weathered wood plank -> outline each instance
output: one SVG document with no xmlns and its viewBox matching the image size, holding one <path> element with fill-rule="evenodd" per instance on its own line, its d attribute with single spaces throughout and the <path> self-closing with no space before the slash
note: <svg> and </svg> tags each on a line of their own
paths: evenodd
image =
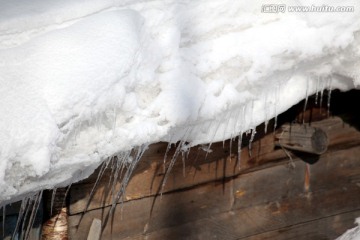
<svg viewBox="0 0 360 240">
<path fill-rule="evenodd" d="M 305 164 L 297 158 L 294 159 L 296 165 L 295 169 L 289 169 L 284 164 L 244 174 L 224 182 L 208 184 L 189 190 L 163 195 L 161 199 L 147 198 L 126 202 L 123 207 L 119 206 L 116 210 L 113 221 L 106 225 L 103 234 L 103 239 L 122 239 L 128 237 L 132 239 L 141 239 L 145 234 L 147 239 L 204 239 L 209 238 L 230 239 L 238 239 L 277 230 L 298 224 L 303 224 L 320 219 L 360 209 L 359 201 L 360 197 L 359 177 L 360 173 L 360 145 L 349 149 L 339 150 L 322 155 L 317 163 L 311 166 L 311 175 L 309 192 L 304 189 L 304 178 Z M 79 224 L 80 216 L 76 215 L 69 218 L 70 224 L 69 228 L 71 239 L 80 239 L 87 234 L 93 218 L 104 218 L 109 208 L 87 212 Z"/>
<path fill-rule="evenodd" d="M 313 193 L 313 202 L 308 203 L 306 198 L 295 197 L 282 199 L 278 201 L 236 210 L 221 213 L 217 214 L 191 222 L 172 227 L 164 228 L 145 234 L 128 237 L 131 239 L 139 239 L 145 235 L 146 239 L 240 239 L 254 235 L 285 228 L 298 224 L 313 222 L 317 219 L 340 214 L 344 211 L 359 211 L 359 209 L 354 209 L 358 204 L 359 193 L 355 198 L 351 192 L 357 190 L 351 187 L 348 192 L 340 190 L 334 190 L 326 194 L 322 192 Z M 323 234 L 328 234 L 332 226 L 327 227 L 329 228 L 318 229 L 318 235 Z M 350 200 L 350 205 L 345 204 L 342 210 L 336 208 L 345 200 Z M 333 239 L 339 235 L 335 234 L 328 238 Z M 344 227 L 343 231 L 351 225 Z M 341 194 L 342 198 L 337 197 Z M 320 203 L 323 206 L 319 207 Z M 273 238 L 278 240 L 278 237 Z M 319 200 L 321 202 L 316 204 Z"/>
<path fill-rule="evenodd" d="M 223 150 L 222 143 L 217 143 L 213 144 L 214 151 L 208 155 L 202 150 L 197 148 L 192 149 L 186 162 L 186 176 L 183 175 L 183 167 L 182 162 L 179 158 L 171 171 L 171 174 L 166 183 L 163 192 L 169 192 L 178 189 L 187 188 L 191 186 L 208 182 L 212 180 L 234 175 L 240 172 L 236 162 L 236 157 L 235 141 L 233 144 L 231 157 L 229 153 L 229 140 Z M 153 147 L 158 149 L 157 155 L 145 155 L 141 161 L 126 189 L 126 200 L 136 199 L 157 194 L 161 189 L 164 177 L 163 159 L 166 151 L 167 144 L 158 144 Z M 75 214 L 83 211 L 94 183 L 84 185 L 76 185 L 72 187 L 70 194 L 70 214 Z M 93 209 L 109 205 L 111 202 L 111 196 L 109 193 L 109 185 L 110 171 L 108 171 L 96 191 L 88 209 Z M 263 151 L 272 151 L 273 147 L 272 135 L 268 139 L 262 140 Z M 240 163 L 243 170 L 250 168 L 245 160 Z M 242 159 L 248 158 L 248 149 L 242 150 Z M 283 152 L 279 151 L 278 158 L 284 158 Z M 175 153 L 173 149 L 169 153 L 169 157 Z M 116 184 L 116 189 L 119 189 L 120 181 Z M 257 144 L 255 142 L 252 149 L 256 149 Z M 150 148 L 150 153 L 154 151 Z M 252 167 L 255 163 L 250 163 Z"/>
<path fill-rule="evenodd" d="M 343 234 L 347 229 L 355 227 L 356 225 L 354 222 L 355 219 L 360 216 L 360 210 L 354 211 L 318 219 L 304 223 L 294 225 L 272 231 L 249 237 L 243 238 L 241 239 L 246 240 L 264 240 L 268 239 L 287 240 L 293 239 L 296 240 L 331 240 L 336 238 Z"/>
<path fill-rule="evenodd" d="M 191 150 L 188 158 L 186 161 L 186 175 L 184 178 L 182 161 L 178 159 L 173 168 L 169 178 L 163 190 L 164 193 L 187 188 L 212 181 L 239 175 L 240 174 L 276 165 L 288 160 L 288 158 L 282 149 L 274 149 L 274 135 L 270 133 L 252 143 L 252 157 L 249 156 L 249 149 L 245 147 L 242 148 L 240 168 L 236 160 L 237 142 L 232 142 L 232 150 L 230 155 L 230 141 L 225 141 L 225 148 L 221 147 L 223 143 L 214 143 L 212 146 L 213 152 L 208 154 L 202 150 L 197 148 Z M 163 159 L 168 144 L 154 144 L 145 154 L 129 183 L 126 192 L 125 201 L 129 200 L 138 199 L 158 194 L 164 178 Z M 327 133 L 329 140 L 329 152 L 351 147 L 360 144 L 360 138 L 358 132 L 353 128 L 345 124 L 338 118 L 332 118 L 317 122 L 312 123 L 312 126 L 321 128 Z M 90 192 L 94 184 L 94 182 L 80 184 L 73 186 L 70 193 L 70 205 L 69 214 L 76 214 L 83 211 L 88 201 Z M 111 171 L 107 169 L 104 176 L 95 192 L 88 209 L 95 209 L 110 205 L 112 198 L 110 193 L 109 180 Z M 173 149 L 167 154 L 170 156 L 175 153 Z M 120 186 L 120 181 L 116 185 L 117 190 Z M 96 173 L 92 178 L 96 177 Z"/>
<path fill-rule="evenodd" d="M 226 213 L 197 221 L 193 223 L 188 223 L 177 227 L 169 228 L 147 234 L 132 236 L 127 239 L 171 239 L 218 239 L 227 240 L 244 239 L 248 240 L 279 239 L 288 239 L 327 240 L 334 239 L 343 233 L 348 229 L 354 227 L 353 222 L 360 212 L 360 210 L 348 213 L 343 213 L 328 217 L 319 219 L 313 219 L 304 223 L 300 223 L 283 227 L 281 223 L 282 219 L 271 219 L 272 223 L 271 228 L 267 226 L 261 230 L 261 224 L 270 220 L 261 218 L 259 223 L 252 217 L 252 214 L 261 214 L 260 211 L 267 211 L 260 208 L 255 211 L 253 208 L 246 211 L 242 211 L 240 216 L 239 212 L 232 213 Z M 259 234 L 251 236 L 253 230 Z"/>
</svg>

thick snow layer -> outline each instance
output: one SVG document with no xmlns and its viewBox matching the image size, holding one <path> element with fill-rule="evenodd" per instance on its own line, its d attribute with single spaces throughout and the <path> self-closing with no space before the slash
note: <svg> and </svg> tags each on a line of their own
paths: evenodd
<svg viewBox="0 0 360 240">
<path fill-rule="evenodd" d="M 326 88 L 346 90 L 360 86 L 360 5 L 357 0 L 339 1 L 282 1 L 289 6 L 311 5 L 354 6 L 354 12 L 261 13 L 263 1 L 248 2 L 228 0 L 163 0 L 159 1 L 121 0 L 74 0 L 50 1 L 0 0 L 0 205 L 17 199 L 29 193 L 54 186 L 62 186 L 86 177 L 107 157 L 143 144 L 165 141 L 173 142 L 184 140 L 192 145 L 217 141 L 236 136 L 274 117 L 309 95 Z"/>
</svg>

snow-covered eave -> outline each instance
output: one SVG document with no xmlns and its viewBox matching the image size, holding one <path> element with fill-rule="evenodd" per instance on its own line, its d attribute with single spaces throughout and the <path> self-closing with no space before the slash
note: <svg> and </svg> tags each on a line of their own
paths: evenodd
<svg viewBox="0 0 360 240">
<path fill-rule="evenodd" d="M 360 12 L 346 13 L 269 15 L 261 13 L 261 3 L 248 4 L 230 1 L 211 2 L 206 1 L 188 2 L 169 1 L 165 4 L 154 1 L 147 2 L 127 1 L 64 1 L 55 7 L 43 0 L 37 0 L 30 5 L 20 0 L 5 4 L 0 12 L 0 59 L 0 113 L 3 117 L 0 121 L 0 205 L 15 201 L 25 196 L 44 189 L 65 186 L 89 176 L 102 161 L 120 153 L 161 141 L 174 142 L 182 141 L 191 146 L 225 140 L 254 129 L 260 124 L 268 121 L 314 93 L 337 89 L 346 91 L 360 86 Z M 356 0 L 347 2 L 357 6 Z M 334 21 L 335 16 L 340 17 L 341 21 Z"/>
<path fill-rule="evenodd" d="M 337 89 L 344 91 L 359 88 L 351 87 L 354 80 L 348 77 L 336 74 L 332 76 L 335 80 L 328 78 L 326 84 L 323 84 L 324 88 L 319 87 L 319 81 L 311 81 L 310 78 L 296 78 L 284 85 L 282 91 L 286 92 L 286 95 L 289 94 L 288 89 L 296 85 L 298 89 L 307 89 L 305 92 L 297 91 L 291 92 L 294 94 L 292 100 L 287 102 L 276 101 L 271 104 L 259 101 L 252 101 L 220 113 L 221 117 L 197 123 L 193 123 L 181 126 L 171 129 L 167 135 L 153 141 L 149 141 L 142 143 L 146 150 L 149 145 L 164 141 L 172 143 L 180 142 L 184 143 L 182 147 L 190 148 L 200 144 L 211 144 L 215 142 L 222 141 L 236 137 L 243 133 L 251 131 L 254 135 L 258 126 L 269 121 L 299 102 L 314 94 L 322 95 L 324 91 L 329 91 Z M 35 181 L 30 178 L 24 187 L 19 189 L 15 197 L 5 199 L 1 202 L 1 206 L 21 200 L 25 197 L 31 196 L 37 192 L 43 190 L 69 186 L 90 176 L 102 162 L 118 155 L 122 152 L 129 152 L 141 146 L 135 146 L 130 149 L 118 149 L 114 148 L 114 152 L 107 152 L 103 155 L 96 153 L 83 155 L 84 158 L 92 159 L 90 162 L 83 159 L 79 159 L 71 164 L 61 166 L 57 166 L 61 172 L 55 170 L 48 173 Z M 49 185 L 48 179 L 57 177 L 56 184 L 52 181 Z M 269 114 L 264 114 L 263 109 L 272 109 Z M 281 91 L 275 94 L 281 99 L 282 95 Z M 67 169 L 65 173 L 62 169 Z M 114 144 L 108 143 L 112 146 Z"/>
</svg>

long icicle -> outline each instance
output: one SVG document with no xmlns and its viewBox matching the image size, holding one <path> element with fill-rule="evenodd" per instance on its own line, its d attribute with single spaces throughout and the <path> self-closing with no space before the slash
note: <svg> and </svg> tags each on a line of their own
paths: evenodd
<svg viewBox="0 0 360 240">
<path fill-rule="evenodd" d="M 27 225 L 28 225 L 24 236 L 26 240 L 27 239 L 29 238 L 30 231 L 35 221 L 36 216 L 38 209 L 40 205 L 43 192 L 44 191 L 41 191 L 35 195 L 35 198 L 32 204 L 33 204 L 32 210 Z"/>
<path fill-rule="evenodd" d="M 308 94 L 309 82 L 309 78 L 307 78 L 306 85 L 305 100 L 303 111 L 302 118 L 302 124 L 305 124 L 305 114 L 307 106 L 308 100 Z"/>
<path fill-rule="evenodd" d="M 251 130 L 251 136 L 249 142 L 249 147 L 248 145 L 249 149 L 249 156 L 252 157 L 252 143 L 254 139 L 256 133 L 256 129 L 254 128 L 252 129 Z"/>
<path fill-rule="evenodd" d="M 134 158 L 128 167 L 123 178 L 119 189 L 116 195 L 113 199 L 112 205 L 108 214 L 106 218 L 105 223 L 111 217 L 112 217 L 115 211 L 116 205 L 120 198 L 124 196 L 125 194 L 125 190 L 132 174 L 135 169 L 135 168 L 142 157 L 144 153 L 147 149 L 149 144 L 145 144 L 137 148 L 137 150 L 136 157 Z M 123 158 L 122 161 L 124 161 L 128 160 L 129 156 L 128 155 L 127 159 Z"/>
<path fill-rule="evenodd" d="M 190 133 L 191 132 L 189 128 L 187 128 L 182 138 L 184 140 L 181 140 L 176 149 L 174 154 L 166 171 L 165 174 L 162 184 L 161 188 L 161 192 L 160 195 L 162 196 L 165 185 L 171 170 L 173 167 L 180 152 L 186 142 L 188 137 Z"/>
<path fill-rule="evenodd" d="M 111 171 L 109 180 L 108 187 L 110 187 L 112 182 L 112 178 L 114 175 L 114 173 L 116 170 L 115 164 L 117 164 L 117 161 L 115 159 L 116 157 L 114 156 L 110 158 Z"/>
<path fill-rule="evenodd" d="M 3 221 L 2 225 L 3 231 L 3 239 L 5 239 L 5 222 L 6 218 L 5 220 L 6 216 L 6 205 L 4 205 L 3 208 L 3 217 L 2 221 Z"/>
<path fill-rule="evenodd" d="M 162 195 L 168 178 L 172 168 L 173 168 L 174 165 L 178 156 L 181 151 L 182 146 L 184 142 L 182 141 L 181 140 L 177 147 L 168 167 L 166 170 L 164 178 L 162 184 L 161 188 L 161 192 L 160 194 Z"/>
<path fill-rule="evenodd" d="M 15 239 L 15 237 L 17 233 L 20 226 L 21 221 L 22 223 L 24 213 L 25 213 L 28 203 L 29 199 L 28 197 L 25 197 L 22 201 L 20 208 L 16 225 L 11 239 Z"/>
<path fill-rule="evenodd" d="M 241 149 L 242 145 L 242 137 L 243 133 L 241 132 L 240 131 L 238 138 L 238 160 L 237 162 L 239 171 L 241 168 L 241 155 L 242 147 Z"/>
<path fill-rule="evenodd" d="M 25 232 L 26 223 L 29 221 L 28 218 L 29 213 L 31 216 L 31 212 L 30 212 L 32 208 L 31 209 L 32 204 L 33 206 L 34 198 L 36 198 L 36 193 L 35 195 L 29 198 L 29 200 L 27 208 L 25 214 L 23 218 L 20 234 L 21 234 L 20 237 L 21 235 L 20 239 L 25 239 L 26 234 L 25 236 L 26 230 Z"/>
<path fill-rule="evenodd" d="M 50 208 L 50 216 L 52 216 L 53 212 L 53 207 L 55 199 L 57 188 L 54 188 L 52 191 L 51 201 Z"/>
<path fill-rule="evenodd" d="M 319 84 L 320 78 L 318 75 L 317 79 L 316 88 L 315 101 L 315 105 L 319 104 L 318 103 L 319 88 Z"/>
<path fill-rule="evenodd" d="M 330 115 L 330 107 L 331 101 L 332 85 L 332 79 L 333 78 L 329 77 L 328 89 L 327 110 L 327 117 L 331 116 Z"/>
<path fill-rule="evenodd" d="M 105 162 L 101 164 L 101 168 L 100 169 L 96 180 L 93 186 L 91 191 L 87 202 L 85 208 L 83 212 L 85 213 L 87 211 L 90 204 L 93 196 L 94 196 L 94 193 L 97 187 L 99 182 L 103 175 L 107 167 L 108 160 L 106 161 Z"/>
</svg>

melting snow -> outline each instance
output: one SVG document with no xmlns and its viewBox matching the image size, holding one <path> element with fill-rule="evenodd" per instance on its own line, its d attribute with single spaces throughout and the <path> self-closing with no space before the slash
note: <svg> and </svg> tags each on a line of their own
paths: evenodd
<svg viewBox="0 0 360 240">
<path fill-rule="evenodd" d="M 355 11 L 346 13 L 288 13 L 270 14 L 261 12 L 262 2 L 249 2 L 228 0 L 180 0 L 155 1 L 125 0 L 65 0 L 58 2 L 43 0 L 28 1 L 22 0 L 0 1 L 0 205 L 20 199 L 29 194 L 43 189 L 64 186 L 88 176 L 101 162 L 114 155 L 123 155 L 135 148 L 141 153 L 147 145 L 158 141 L 183 142 L 187 147 L 232 138 L 251 129 L 253 135 L 257 125 L 276 116 L 301 100 L 320 91 L 320 103 L 324 88 L 347 90 L 360 86 L 360 5 L 356 0 L 341 1 L 341 5 L 355 6 Z M 288 5 L 312 5 L 310 1 L 283 1 Z M 338 5 L 339 1 L 320 0 L 316 4 Z"/>
</svg>

